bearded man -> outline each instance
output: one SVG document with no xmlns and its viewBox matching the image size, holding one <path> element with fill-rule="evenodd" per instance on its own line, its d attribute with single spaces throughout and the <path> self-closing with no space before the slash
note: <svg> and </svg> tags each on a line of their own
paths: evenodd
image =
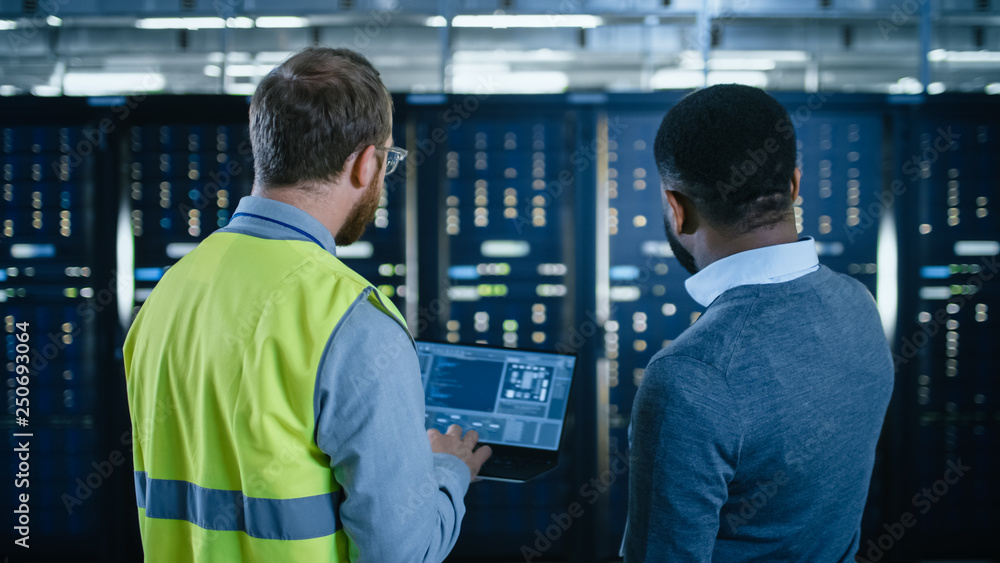
<svg viewBox="0 0 1000 563">
<path fill-rule="evenodd" d="M 255 173 L 252 195 L 241 200 L 230 224 L 211 235 L 166 272 L 137 315 L 124 345 L 128 397 L 133 429 L 137 508 L 146 561 L 236 562 L 319 561 L 442 561 L 454 546 L 465 511 L 463 496 L 491 451 L 486 445 L 473 452 L 479 436 L 453 425 L 446 434 L 424 430 L 424 397 L 414 343 L 398 310 L 367 281 L 336 258 L 337 247 L 355 242 L 375 215 L 385 175 L 391 173 L 407 154 L 392 143 L 392 101 L 377 72 L 363 56 L 347 49 L 305 48 L 271 71 L 259 84 L 249 110 Z"/>
</svg>

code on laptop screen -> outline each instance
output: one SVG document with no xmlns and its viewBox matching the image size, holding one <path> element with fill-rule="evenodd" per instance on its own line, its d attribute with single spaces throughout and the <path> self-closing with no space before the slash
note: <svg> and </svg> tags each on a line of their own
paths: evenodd
<svg viewBox="0 0 1000 563">
<path fill-rule="evenodd" d="M 426 406 L 426 428 L 438 428 L 442 433 L 452 424 L 459 424 L 464 430 L 475 429 L 483 442 L 552 450 L 557 449 L 565 415 L 575 357 L 532 351 L 523 351 L 450 344 L 417 342 Z"/>
</svg>

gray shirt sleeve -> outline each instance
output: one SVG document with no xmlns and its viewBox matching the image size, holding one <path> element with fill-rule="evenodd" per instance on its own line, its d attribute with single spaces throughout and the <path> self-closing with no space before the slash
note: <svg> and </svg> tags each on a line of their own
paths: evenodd
<svg viewBox="0 0 1000 563">
<path fill-rule="evenodd" d="M 344 494 L 339 513 L 349 540 L 350 560 L 368 562 L 397 561 L 441 562 L 455 545 L 465 510 L 463 498 L 470 483 L 470 472 L 465 463 L 453 455 L 432 453 L 425 429 L 425 405 L 418 361 L 412 341 L 400 325 L 372 303 L 369 289 L 354 303 L 331 334 L 319 366 L 315 396 L 316 444 L 327 454 Z"/>
<path fill-rule="evenodd" d="M 720 511 L 728 498 L 728 485 L 736 473 L 743 433 L 736 406 L 723 374 L 709 365 L 688 357 L 665 355 L 651 360 L 638 390 L 632 412 L 628 521 L 624 545 L 625 561 L 711 561 L 720 522 Z"/>
</svg>

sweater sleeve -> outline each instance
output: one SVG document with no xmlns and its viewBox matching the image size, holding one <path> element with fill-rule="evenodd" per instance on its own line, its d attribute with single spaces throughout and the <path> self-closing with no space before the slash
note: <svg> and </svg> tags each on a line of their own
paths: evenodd
<svg viewBox="0 0 1000 563">
<path fill-rule="evenodd" d="M 625 562 L 659 561 L 684 562 L 693 561 L 711 561 L 720 521 L 720 511 L 728 498 L 728 485 L 736 473 L 742 439 L 742 427 L 735 402 L 722 373 L 705 363 L 685 356 L 663 355 L 653 359 L 647 368 L 634 403 L 630 430 L 631 452 L 628 523 L 624 544 Z"/>
</svg>

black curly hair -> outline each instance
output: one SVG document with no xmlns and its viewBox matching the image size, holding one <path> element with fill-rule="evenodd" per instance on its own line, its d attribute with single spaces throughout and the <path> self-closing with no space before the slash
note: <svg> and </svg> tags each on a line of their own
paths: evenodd
<svg viewBox="0 0 1000 563">
<path fill-rule="evenodd" d="M 666 188 L 678 191 L 692 199 L 698 212 L 714 226 L 732 234 L 739 235 L 789 219 L 792 215 L 791 183 L 796 165 L 797 152 L 795 132 L 788 113 L 780 103 L 761 89 L 737 84 L 724 84 L 708 87 L 688 95 L 672 108 L 662 120 L 655 139 L 654 154 L 659 172 Z"/>
</svg>

